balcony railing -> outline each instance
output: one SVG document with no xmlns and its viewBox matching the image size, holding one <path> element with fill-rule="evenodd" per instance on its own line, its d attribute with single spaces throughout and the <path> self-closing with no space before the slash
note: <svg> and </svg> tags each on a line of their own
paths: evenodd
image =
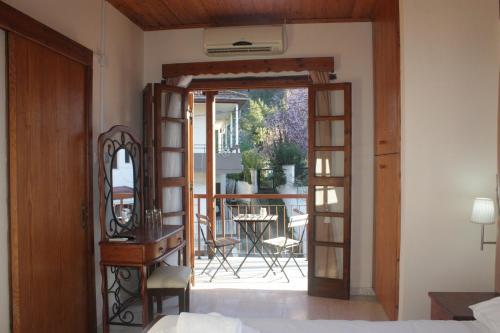
<svg viewBox="0 0 500 333">
<path fill-rule="evenodd" d="M 231 254 L 234 256 L 246 256 L 251 245 L 247 235 L 241 231 L 239 224 L 234 222 L 233 218 L 240 214 L 259 214 L 261 208 L 266 208 L 268 215 L 278 215 L 277 221 L 272 223 L 265 232 L 263 239 L 288 236 L 298 239 L 302 232 L 302 228 L 296 228 L 293 232 L 287 227 L 289 218 L 294 215 L 307 212 L 307 194 L 215 194 L 214 199 L 216 206 L 216 220 L 214 226 L 214 233 L 216 238 L 225 237 L 237 238 L 241 241 Z M 199 225 L 196 217 L 194 222 L 195 234 L 195 252 L 198 257 L 206 254 L 206 248 L 203 238 L 201 234 L 201 230 L 204 226 Z M 194 194 L 194 210 L 195 214 L 206 214 L 206 202 L 207 198 L 206 194 Z M 300 254 L 304 254 L 307 250 L 305 245 L 295 250 Z M 249 255 L 258 255 L 256 248 Z M 260 223 L 258 231 L 262 232 L 263 225 Z M 275 203 L 280 200 L 286 200 L 286 203 Z"/>
<path fill-rule="evenodd" d="M 219 144 L 219 145 L 216 149 L 216 153 L 219 154 L 231 154 L 240 153 L 240 150 L 239 145 L 227 146 Z M 193 149 L 194 153 L 199 154 L 206 154 L 206 144 L 193 144 Z"/>
</svg>

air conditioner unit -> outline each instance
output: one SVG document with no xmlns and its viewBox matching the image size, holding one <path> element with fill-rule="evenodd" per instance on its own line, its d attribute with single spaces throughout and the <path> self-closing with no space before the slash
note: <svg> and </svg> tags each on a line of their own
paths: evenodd
<svg viewBox="0 0 500 333">
<path fill-rule="evenodd" d="M 280 25 L 272 26 L 250 26 L 240 27 L 218 28 L 208 28 L 204 30 L 204 40 L 203 44 L 205 53 L 209 56 L 224 56 L 272 54 L 282 54 L 285 50 L 285 37 L 284 26 Z"/>
</svg>

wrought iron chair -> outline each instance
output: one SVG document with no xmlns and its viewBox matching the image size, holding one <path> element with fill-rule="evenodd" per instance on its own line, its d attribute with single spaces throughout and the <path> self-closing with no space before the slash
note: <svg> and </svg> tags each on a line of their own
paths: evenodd
<svg viewBox="0 0 500 333">
<path fill-rule="evenodd" d="M 216 270 L 212 275 L 208 274 L 210 277 L 210 282 L 212 281 L 222 266 L 226 271 L 228 271 L 224 264 L 226 263 L 232 271 L 236 277 L 240 278 L 237 273 L 231 265 L 227 258 L 227 254 L 231 253 L 235 246 L 241 242 L 237 239 L 225 237 L 223 238 L 216 238 L 212 230 L 212 225 L 208 217 L 200 214 L 196 214 L 199 225 L 206 225 L 206 235 L 202 228 L 200 228 L 202 237 L 207 249 L 207 253 L 209 258 L 209 261 L 203 270 L 201 274 L 204 274 L 207 269 L 215 258 L 219 261 L 219 265 Z M 224 250 L 229 247 L 228 251 Z"/>
<path fill-rule="evenodd" d="M 288 233 L 285 233 L 285 237 L 278 237 L 270 239 L 264 240 L 263 243 L 264 244 L 275 249 L 274 253 L 271 251 L 274 255 L 274 258 L 272 260 L 271 267 L 275 265 L 279 267 L 281 271 L 289 283 L 290 281 L 285 271 L 286 267 L 291 260 L 293 260 L 303 277 L 306 277 L 296 260 L 294 251 L 292 250 L 296 247 L 303 245 L 303 241 L 306 229 L 308 222 L 308 214 L 300 214 L 302 215 L 291 216 L 288 225 L 288 229 L 292 229 L 300 227 L 303 227 L 303 229 L 298 240 L 288 237 Z M 287 250 L 289 253 L 288 259 L 283 266 L 279 261 L 279 257 L 281 257 Z M 270 267 L 267 272 L 264 276 L 265 278 L 271 270 Z"/>
</svg>

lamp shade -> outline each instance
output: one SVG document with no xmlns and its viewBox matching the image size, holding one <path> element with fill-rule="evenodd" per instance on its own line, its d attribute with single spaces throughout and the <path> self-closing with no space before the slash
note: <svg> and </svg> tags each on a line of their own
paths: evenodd
<svg viewBox="0 0 500 333">
<path fill-rule="evenodd" d="M 473 205 L 472 213 L 471 218 L 471 222 L 481 224 L 491 224 L 495 222 L 495 214 L 494 201 L 489 198 L 476 198 Z"/>
</svg>

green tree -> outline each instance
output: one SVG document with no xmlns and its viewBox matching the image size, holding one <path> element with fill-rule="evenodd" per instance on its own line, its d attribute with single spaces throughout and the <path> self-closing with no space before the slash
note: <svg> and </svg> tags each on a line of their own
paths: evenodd
<svg viewBox="0 0 500 333">
<path fill-rule="evenodd" d="M 240 148 L 242 152 L 254 149 L 260 150 L 266 139 L 267 133 L 266 123 L 265 121 L 266 117 L 274 112 L 275 110 L 259 99 L 255 100 L 251 99 L 246 110 L 243 111 L 240 118 Z"/>
<path fill-rule="evenodd" d="M 260 100 L 267 106 L 271 108 L 275 108 L 282 103 L 283 99 L 285 98 L 285 94 L 286 90 L 282 89 L 253 89 L 248 91 L 248 93 L 250 100 Z"/>
<path fill-rule="evenodd" d="M 274 175 L 274 181 L 276 185 L 280 185 L 285 184 L 286 179 L 284 174 L 283 165 L 294 165 L 297 170 L 301 170 L 306 167 L 305 158 L 305 154 L 300 148 L 297 144 L 289 142 L 278 141 L 273 144 L 270 154 L 270 159 L 269 163 Z"/>
</svg>

